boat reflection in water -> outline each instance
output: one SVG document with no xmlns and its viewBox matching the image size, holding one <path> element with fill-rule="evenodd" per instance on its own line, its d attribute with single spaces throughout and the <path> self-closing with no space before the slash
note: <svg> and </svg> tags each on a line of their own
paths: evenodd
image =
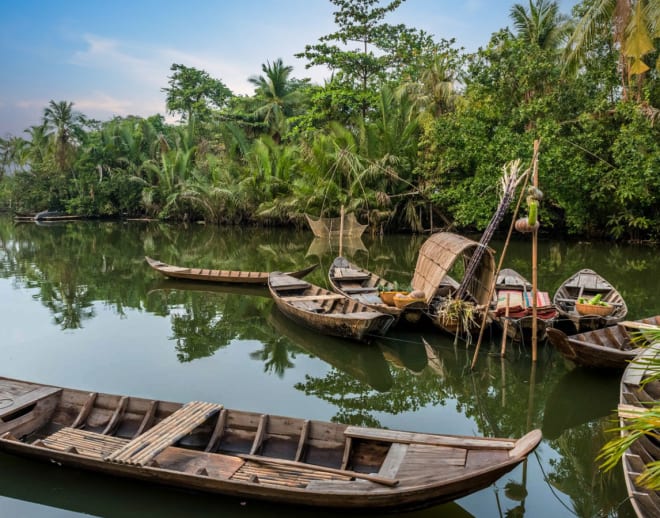
<svg viewBox="0 0 660 518">
<path fill-rule="evenodd" d="M 290 322 L 274 305 L 272 310 L 267 317 L 268 322 L 276 331 L 290 340 L 293 346 L 296 346 L 310 354 L 319 358 L 340 371 L 380 392 L 384 392 L 392 388 L 392 377 L 386 361 L 381 351 L 375 344 L 360 344 L 320 334 Z"/>
</svg>

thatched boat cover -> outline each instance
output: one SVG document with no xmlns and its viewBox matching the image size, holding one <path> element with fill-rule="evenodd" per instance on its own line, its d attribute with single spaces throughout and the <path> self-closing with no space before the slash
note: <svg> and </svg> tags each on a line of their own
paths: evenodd
<svg viewBox="0 0 660 518">
<path fill-rule="evenodd" d="M 432 235 L 423 243 L 420 249 L 411 285 L 414 290 L 424 290 L 427 302 L 431 301 L 445 278 L 458 259 L 462 262 L 465 270 L 472 256 L 482 245 L 475 241 L 450 232 L 440 232 Z M 484 305 L 489 304 L 489 295 L 495 272 L 495 264 L 493 252 L 490 248 L 485 247 L 483 255 L 473 278 L 469 281 L 467 292 L 476 300 L 477 304 Z"/>
<path fill-rule="evenodd" d="M 342 228 L 341 217 L 329 218 L 320 217 L 315 219 L 312 216 L 305 214 L 307 221 L 315 236 L 322 237 L 337 236 L 341 234 L 345 236 L 353 236 L 358 237 L 362 235 L 367 226 L 360 224 L 353 213 L 349 213 L 344 216 L 343 229 Z"/>
</svg>

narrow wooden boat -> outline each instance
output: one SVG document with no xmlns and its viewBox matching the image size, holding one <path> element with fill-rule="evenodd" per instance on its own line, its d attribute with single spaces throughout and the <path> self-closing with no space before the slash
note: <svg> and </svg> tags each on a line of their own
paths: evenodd
<svg viewBox="0 0 660 518">
<path fill-rule="evenodd" d="M 155 259 L 145 256 L 145 259 L 151 268 L 170 278 L 199 281 L 225 283 L 254 284 L 267 286 L 269 272 L 230 270 L 223 270 L 199 268 L 191 268 L 171 265 Z M 287 273 L 293 277 L 301 278 L 315 270 L 319 264 L 314 264 L 302 270 Z"/>
<path fill-rule="evenodd" d="M 395 320 L 393 316 L 382 313 L 343 295 L 329 291 L 305 281 L 280 272 L 273 272 L 269 275 L 268 282 L 270 293 L 281 312 L 296 323 L 315 330 L 323 334 L 362 341 L 369 341 L 375 336 L 385 334 Z"/>
<path fill-rule="evenodd" d="M 0 377 L 0 451 L 27 456 L 62 465 L 182 488 L 290 504 L 344 509 L 391 510 L 422 507 L 456 499 L 489 486 L 524 460 L 541 441 L 541 431 L 534 430 L 518 440 L 429 434 L 349 426 L 342 424 L 227 409 L 219 404 L 194 401 L 186 404 L 68 389 Z"/>
<path fill-rule="evenodd" d="M 397 321 L 402 315 L 408 322 L 417 322 L 428 307 L 425 300 L 414 300 L 406 301 L 398 307 L 393 300 L 390 305 L 380 293 L 396 291 L 396 285 L 374 273 L 352 263 L 342 256 L 335 258 L 329 269 L 329 282 L 333 291 L 342 294 L 378 311 L 394 316 Z"/>
<path fill-rule="evenodd" d="M 644 348 L 645 344 L 633 343 L 632 338 L 634 333 L 639 331 L 645 326 L 660 326 L 660 315 L 631 322 L 624 322 L 620 324 L 569 336 L 557 329 L 547 330 L 549 342 L 567 359 L 580 366 L 602 369 L 616 369 L 623 370 Z"/>
<path fill-rule="evenodd" d="M 559 312 L 560 316 L 568 319 L 574 324 L 576 332 L 592 330 L 612 325 L 623 320 L 627 316 L 628 308 L 621 294 L 606 280 L 594 271 L 589 269 L 582 269 L 562 283 L 553 297 L 553 303 Z M 601 300 L 611 306 L 610 314 L 599 314 L 586 312 L 581 305 L 577 304 L 579 299 L 583 298 L 588 300 L 597 295 L 601 295 Z"/>
<path fill-rule="evenodd" d="M 506 329 L 507 335 L 514 340 L 526 341 L 530 339 L 533 325 L 532 286 L 522 275 L 512 269 L 507 268 L 501 270 L 496 278 L 494 309 L 494 319 L 502 329 Z M 548 293 L 537 290 L 537 338 L 541 340 L 545 339 L 547 329 L 553 326 L 559 314 L 556 308 L 552 305 Z"/>
<path fill-rule="evenodd" d="M 652 407 L 656 408 L 660 399 L 660 382 L 657 378 L 660 355 L 660 344 L 656 343 L 643 351 L 635 360 L 626 367 L 621 380 L 620 389 L 620 403 L 618 409 L 622 437 L 629 433 L 624 427 L 630 424 L 631 420 Z M 660 461 L 660 443 L 657 439 L 657 429 L 652 433 L 644 434 L 630 445 L 623 456 L 622 461 L 624 476 L 631 504 L 638 518 L 654 518 L 660 516 L 660 493 L 640 486 L 636 481 L 639 475 L 649 463 Z"/>
</svg>

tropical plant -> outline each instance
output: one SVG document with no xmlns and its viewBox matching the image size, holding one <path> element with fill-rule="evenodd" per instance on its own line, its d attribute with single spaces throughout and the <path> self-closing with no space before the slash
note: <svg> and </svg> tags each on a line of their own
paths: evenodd
<svg viewBox="0 0 660 518">
<path fill-rule="evenodd" d="M 57 164 L 61 173 L 67 170 L 73 164 L 75 150 L 79 143 L 83 132 L 83 127 L 85 123 L 85 119 L 83 115 L 74 111 L 72 102 L 62 101 L 56 102 L 51 100 L 43 115 L 43 124 L 46 135 L 48 135 L 53 139 Z"/>
<path fill-rule="evenodd" d="M 566 18 L 560 14 L 557 2 L 546 0 L 529 0 L 528 8 L 520 4 L 514 4 L 510 11 L 510 16 L 513 21 L 518 37 L 531 44 L 537 45 L 543 49 L 557 49 L 566 37 L 569 26 L 566 22 Z"/>
<path fill-rule="evenodd" d="M 627 99 L 631 77 L 644 75 L 650 68 L 644 59 L 656 49 L 653 39 L 660 36 L 660 0 L 586 0 L 579 6 L 583 13 L 567 43 L 565 55 L 566 59 L 565 69 L 570 72 L 575 72 L 579 66 L 586 63 L 593 44 L 602 33 L 612 36 L 612 43 L 619 53 L 618 67 L 623 89 L 623 99 Z M 660 56 L 656 62 L 656 68 L 660 70 Z M 638 90 L 638 100 L 642 91 Z"/>
<path fill-rule="evenodd" d="M 279 144 L 287 131 L 287 118 L 294 115 L 296 109 L 300 104 L 302 100 L 300 88 L 304 83 L 290 78 L 293 67 L 284 65 L 282 59 L 280 57 L 272 63 L 268 62 L 262 65 L 263 75 L 250 77 L 249 81 L 255 85 L 255 94 L 258 105 L 254 112 L 254 116 L 265 125 L 274 141 Z"/>
</svg>

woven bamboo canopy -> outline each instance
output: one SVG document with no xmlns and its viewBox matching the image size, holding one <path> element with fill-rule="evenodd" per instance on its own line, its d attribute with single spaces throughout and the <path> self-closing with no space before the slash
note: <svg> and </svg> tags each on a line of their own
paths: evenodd
<svg viewBox="0 0 660 518">
<path fill-rule="evenodd" d="M 440 232 L 432 235 L 423 243 L 420 249 L 411 285 L 414 290 L 423 290 L 426 296 L 426 301 L 430 303 L 443 281 L 457 261 L 461 261 L 465 270 L 472 256 L 482 247 L 480 243 L 454 233 L 446 232 Z M 467 293 L 480 305 L 487 305 L 489 301 L 490 289 L 495 275 L 495 263 L 493 251 L 486 247 L 472 279 L 462 279 L 467 282 Z"/>
</svg>

